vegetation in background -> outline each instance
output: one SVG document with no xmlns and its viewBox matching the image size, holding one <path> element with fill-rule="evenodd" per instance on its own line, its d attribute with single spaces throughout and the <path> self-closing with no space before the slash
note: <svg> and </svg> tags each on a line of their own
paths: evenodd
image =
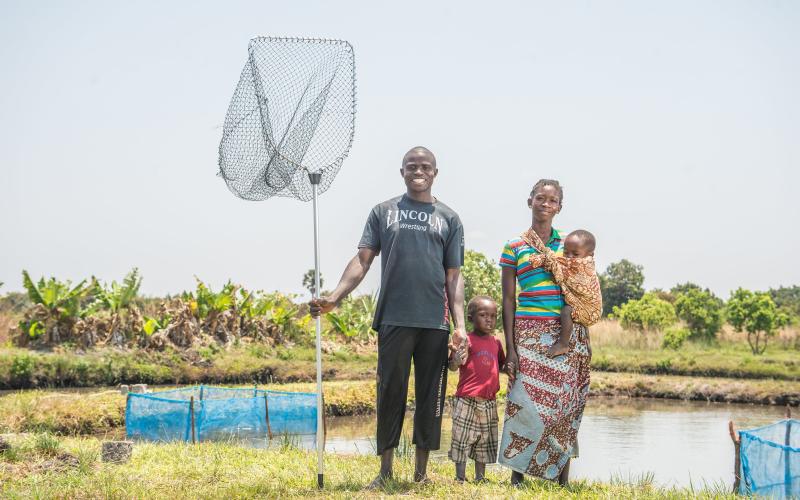
<svg viewBox="0 0 800 500">
<path fill-rule="evenodd" d="M 779 310 L 769 293 L 763 292 L 752 292 L 739 287 L 731 296 L 727 304 L 728 321 L 739 331 L 747 332 L 747 341 L 754 354 L 761 354 L 766 350 L 768 339 L 774 336 L 779 328 L 789 323 L 788 316 Z"/>
<path fill-rule="evenodd" d="M 603 314 L 608 315 L 612 313 L 615 307 L 621 306 L 631 300 L 635 300 L 641 298 L 644 294 L 644 290 L 643 285 L 644 281 L 643 266 L 635 264 L 623 258 L 621 261 L 610 264 L 604 272 L 599 274 L 599 277 L 603 299 Z"/>
<path fill-rule="evenodd" d="M 460 269 L 464 280 L 465 294 L 465 307 L 473 297 L 480 295 L 485 295 L 493 298 L 498 305 L 497 326 L 499 329 L 502 324 L 502 292 L 501 279 L 499 269 L 495 262 L 489 259 L 482 253 L 466 249 L 464 266 Z"/>
<path fill-rule="evenodd" d="M 704 340 L 714 340 L 723 323 L 724 302 L 709 291 L 696 288 L 692 288 L 685 291 L 677 293 L 674 305 L 677 317 L 685 322 L 693 338 Z"/>
<path fill-rule="evenodd" d="M 611 317 L 619 320 L 624 329 L 632 329 L 644 332 L 660 331 L 673 324 L 677 321 L 675 306 L 667 301 L 660 299 L 653 293 L 648 293 L 643 295 L 640 299 L 633 299 L 628 301 L 621 306 L 615 306 Z"/>
</svg>

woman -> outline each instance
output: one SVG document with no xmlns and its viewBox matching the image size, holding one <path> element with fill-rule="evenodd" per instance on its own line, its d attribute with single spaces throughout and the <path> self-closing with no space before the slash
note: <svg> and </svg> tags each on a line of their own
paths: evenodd
<svg viewBox="0 0 800 500">
<path fill-rule="evenodd" d="M 542 179 L 535 184 L 527 201 L 532 213 L 531 227 L 518 237 L 507 242 L 501 257 L 503 300 L 503 326 L 506 338 L 507 354 L 506 368 L 511 386 L 509 390 L 498 462 L 512 469 L 512 484 L 519 484 L 526 474 L 567 484 L 570 456 L 577 456 L 577 435 L 588 391 L 590 351 L 587 330 L 576 322 L 570 337 L 570 349 L 567 354 L 553 358 L 547 357 L 547 350 L 555 341 L 560 330 L 560 311 L 564 303 L 560 287 L 553 282 L 553 276 L 541 267 L 533 268 L 529 261 L 531 255 L 538 253 L 533 244 L 532 231 L 551 249 L 558 254 L 563 254 L 562 233 L 552 227 L 553 218 L 562 208 L 563 192 L 557 180 Z M 517 296 L 517 282 L 520 290 Z"/>
</svg>

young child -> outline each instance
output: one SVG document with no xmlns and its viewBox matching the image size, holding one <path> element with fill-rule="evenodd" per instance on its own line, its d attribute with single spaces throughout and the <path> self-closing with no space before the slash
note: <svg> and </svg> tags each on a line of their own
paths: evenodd
<svg viewBox="0 0 800 500">
<path fill-rule="evenodd" d="M 465 480 L 467 458 L 475 460 L 475 482 L 484 482 L 485 465 L 496 461 L 498 441 L 498 418 L 496 402 L 496 395 L 499 390 L 499 369 L 505 362 L 505 355 L 500 341 L 493 336 L 497 315 L 497 304 L 488 296 L 476 296 L 469 303 L 467 309 L 467 318 L 474 324 L 474 331 L 468 334 L 468 349 L 464 346 L 452 352 L 449 365 L 451 371 L 459 370 L 459 380 L 452 411 L 452 442 L 448 457 L 455 462 L 456 480 L 461 482 Z"/>
<path fill-rule="evenodd" d="M 561 328 L 560 334 L 556 341 L 548 350 L 548 356 L 553 357 L 569 352 L 569 341 L 573 328 L 573 321 L 587 328 L 598 321 L 602 313 L 602 297 L 594 263 L 595 237 L 587 230 L 577 230 L 568 234 L 564 241 L 564 256 L 558 256 L 543 244 L 534 231 L 529 231 L 529 237 L 533 240 L 529 243 L 541 253 L 531 255 L 529 259 L 534 268 L 542 266 L 553 275 L 555 282 L 561 286 L 566 304 L 562 307 L 560 316 Z"/>
</svg>

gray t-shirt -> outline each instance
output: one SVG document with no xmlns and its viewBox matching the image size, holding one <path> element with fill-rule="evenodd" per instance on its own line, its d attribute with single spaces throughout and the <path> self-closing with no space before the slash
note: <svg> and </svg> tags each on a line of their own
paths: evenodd
<svg viewBox="0 0 800 500">
<path fill-rule="evenodd" d="M 457 214 L 442 202 L 424 203 L 413 200 L 405 194 L 376 205 L 370 213 L 358 247 L 376 249 L 381 255 L 381 286 L 373 324 L 373 329 L 378 330 L 381 325 L 389 325 L 449 330 L 449 313 L 445 285 L 446 269 L 462 267 L 464 260 L 464 243 L 463 226 Z"/>
</svg>

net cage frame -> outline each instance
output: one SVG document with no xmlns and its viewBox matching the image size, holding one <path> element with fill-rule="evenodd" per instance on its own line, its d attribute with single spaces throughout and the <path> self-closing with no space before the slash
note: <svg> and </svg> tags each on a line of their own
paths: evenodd
<svg viewBox="0 0 800 500">
<path fill-rule="evenodd" d="M 776 422 L 756 428 L 739 431 L 739 469 L 740 479 L 737 494 L 767 496 L 771 498 L 800 498 L 800 420 L 788 418 Z"/>
<path fill-rule="evenodd" d="M 218 159 L 219 170 L 217 175 L 223 178 L 228 188 L 236 196 L 247 201 L 260 201 L 275 197 L 287 197 L 305 201 L 312 201 L 311 186 L 316 183 L 317 195 L 327 191 L 348 155 L 353 144 L 355 132 L 356 98 L 356 73 L 354 49 L 348 41 L 326 38 L 271 36 L 260 36 L 250 39 L 248 46 L 248 57 L 227 110 Z M 279 143 L 267 137 L 267 129 L 272 133 L 272 125 L 269 100 L 264 96 L 269 92 L 277 92 L 263 83 L 261 73 L 255 69 L 258 65 L 254 54 L 260 44 L 272 44 L 325 45 L 340 48 L 346 58 L 347 74 L 347 110 L 338 114 L 347 115 L 345 122 L 348 132 L 344 141 L 336 148 L 338 153 L 326 162 L 305 162 L 307 151 L 316 135 L 331 135 L 330 131 L 318 132 L 319 118 L 310 133 L 306 148 L 299 161 L 285 149 L 283 141 L 290 132 L 289 127 L 294 124 L 295 115 L 288 122 Z M 267 155 L 257 160 L 249 156 L 265 153 L 248 151 L 252 144 L 236 138 L 246 127 L 241 124 L 257 111 L 259 116 L 259 123 L 250 125 L 251 130 L 259 128 Z M 275 169 L 284 182 L 283 186 L 271 186 L 269 179 Z M 240 179 L 240 175 L 248 176 L 253 171 L 259 172 L 249 183 L 249 189 L 243 189 L 242 184 L 248 185 L 248 181 Z M 239 109 L 243 100 L 247 101 L 248 97 L 255 97 L 256 104 L 249 102 L 251 109 Z M 266 186 L 256 191 L 255 186 L 263 178 Z M 281 163 L 292 167 L 291 172 L 281 171 Z M 242 149 L 249 152 L 245 160 L 234 158 L 242 155 Z M 295 108 L 295 114 L 305 98 L 303 93 Z M 318 174 L 316 182 L 308 177 L 313 174 Z M 236 165 L 237 161 L 249 164 L 245 167 Z"/>
<path fill-rule="evenodd" d="M 272 438 L 277 435 L 317 435 L 318 429 L 316 393 L 280 391 L 254 388 L 237 388 L 214 386 L 199 385 L 148 393 L 127 393 L 125 414 L 126 438 L 158 442 L 193 442 L 225 440 L 235 436 L 241 438 Z M 303 418 L 293 420 L 289 417 L 293 414 L 304 413 Z M 323 435 L 326 428 L 323 415 Z M 296 400 L 302 400 L 299 406 Z"/>
</svg>

